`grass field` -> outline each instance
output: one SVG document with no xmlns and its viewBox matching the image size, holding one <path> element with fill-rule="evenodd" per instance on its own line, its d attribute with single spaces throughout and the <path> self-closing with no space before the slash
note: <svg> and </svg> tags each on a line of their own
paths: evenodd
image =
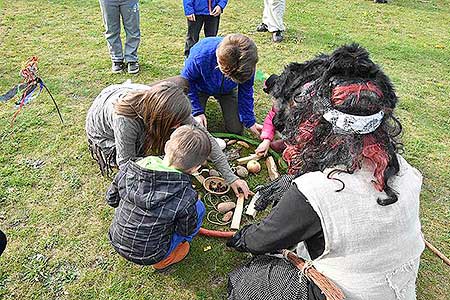
<svg viewBox="0 0 450 300">
<path fill-rule="evenodd" d="M 183 64 L 183 49 L 186 26 L 181 1 L 157 0 L 140 0 L 142 41 L 139 51 L 142 70 L 138 76 L 110 75 L 110 66 L 98 2 L 93 0 L 0 0 L 0 94 L 20 81 L 18 72 L 26 58 L 38 55 L 41 75 L 55 96 L 61 108 L 65 123 L 61 125 L 50 99 L 45 93 L 23 110 L 11 129 L 10 122 L 15 110 L 12 102 L 0 104 L 0 228 L 7 233 L 9 240 L 8 248 L 0 259 L 0 299 L 224 299 L 226 292 L 226 277 L 228 272 L 245 260 L 246 256 L 227 249 L 221 241 L 203 238 L 194 240 L 189 257 L 166 274 L 155 273 L 150 267 L 139 267 L 119 257 L 110 246 L 106 235 L 113 213 L 103 199 L 109 180 L 101 177 L 88 152 L 84 131 L 85 114 L 93 99 L 103 87 L 131 78 L 135 82 L 146 83 L 178 74 Z M 288 62 L 308 59 L 321 52 L 329 52 L 343 43 L 357 42 L 366 47 L 395 83 L 400 100 L 397 113 L 404 126 L 405 158 L 425 175 L 420 207 L 424 236 L 449 257 L 450 249 L 450 1 L 438 0 L 417 1 L 393 0 L 387 5 L 378 5 L 366 0 L 305 1 L 295 0 L 288 1 L 285 21 L 288 28 L 285 41 L 277 46 L 270 42 L 270 35 L 254 32 L 262 13 L 263 0 L 230 1 L 221 20 L 220 34 L 239 32 L 249 35 L 258 44 L 260 59 L 258 68 L 267 73 L 279 73 Z M 423 253 L 418 282 L 418 300 L 450 299 L 450 269 L 427 250 Z M 271 105 L 258 82 L 255 87 L 257 117 L 261 120 Z M 220 130 L 220 123 L 211 119 L 214 128 Z M 204 252 L 203 247 L 212 246 L 210 251 Z M 43 161 L 43 167 L 36 167 L 38 161 Z M 218 107 L 209 106 L 210 113 Z"/>
</svg>

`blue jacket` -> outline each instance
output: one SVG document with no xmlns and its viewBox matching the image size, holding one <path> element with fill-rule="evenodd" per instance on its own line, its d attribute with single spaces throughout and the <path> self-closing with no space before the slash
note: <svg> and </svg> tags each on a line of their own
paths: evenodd
<svg viewBox="0 0 450 300">
<path fill-rule="evenodd" d="M 253 89 L 254 79 L 254 75 L 247 81 L 240 85 L 225 77 L 218 67 L 216 55 L 216 51 L 217 47 L 223 39 L 222 37 L 207 37 L 200 41 L 191 48 L 189 57 L 185 60 L 185 65 L 180 75 L 189 81 L 190 87 L 188 95 L 191 101 L 193 116 L 204 114 L 204 110 L 199 101 L 198 92 L 202 92 L 209 95 L 228 94 L 238 86 L 238 105 L 240 121 L 248 128 L 255 124 Z"/>
<path fill-rule="evenodd" d="M 186 16 L 194 14 L 197 15 L 210 15 L 210 12 L 218 5 L 222 8 L 222 12 L 227 4 L 228 0 L 183 0 L 184 11 Z"/>
</svg>

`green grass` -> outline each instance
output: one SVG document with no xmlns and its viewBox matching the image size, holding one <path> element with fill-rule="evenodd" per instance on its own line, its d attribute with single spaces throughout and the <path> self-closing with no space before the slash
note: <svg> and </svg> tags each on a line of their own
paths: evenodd
<svg viewBox="0 0 450 300">
<path fill-rule="evenodd" d="M 98 2 L 89 0 L 0 0 L 0 92 L 5 91 L 18 82 L 20 65 L 32 54 L 40 58 L 39 71 L 61 107 L 65 123 L 61 125 L 49 97 L 45 93 L 21 112 L 12 129 L 9 124 L 14 111 L 13 103 L 0 104 L 0 228 L 7 233 L 9 240 L 8 248 L 0 259 L 0 298 L 7 299 L 221 299 L 225 298 L 226 274 L 247 257 L 227 249 L 222 241 L 200 237 L 193 242 L 190 255 L 168 274 L 155 273 L 150 267 L 139 267 L 119 257 L 110 246 L 106 235 L 113 213 L 103 199 L 109 181 L 101 177 L 88 152 L 84 132 L 85 114 L 95 96 L 105 86 L 131 78 L 135 82 L 146 83 L 178 74 L 183 64 L 183 49 L 186 26 L 180 1 L 158 0 L 140 0 L 142 41 L 139 51 L 143 71 L 137 76 L 111 75 Z M 239 32 L 249 35 L 258 45 L 260 61 L 257 67 L 267 73 L 279 73 L 287 63 L 311 58 L 318 53 L 331 51 L 342 43 L 357 42 L 366 47 L 395 83 L 400 100 L 397 112 L 404 126 L 405 157 L 424 174 L 421 209 L 424 236 L 449 257 L 450 255 L 450 73 L 450 2 L 442 0 L 415 1 L 393 0 L 387 5 L 376 5 L 366 0 L 344 1 L 288 1 L 285 21 L 288 27 L 285 42 L 275 45 L 271 43 L 269 34 L 256 33 L 254 29 L 260 21 L 263 0 L 231 1 L 221 20 L 220 34 Z M 418 282 L 418 300 L 450 299 L 450 269 L 427 250 L 423 253 Z M 261 121 L 272 102 L 262 93 L 260 81 L 256 86 L 256 115 Z M 32 163 L 37 160 L 45 161 L 43 168 L 32 168 Z M 220 129 L 221 124 L 210 117 L 212 128 Z M 207 110 L 212 113 L 218 106 L 211 105 Z M 212 246 L 210 251 L 204 252 L 203 247 Z"/>
</svg>

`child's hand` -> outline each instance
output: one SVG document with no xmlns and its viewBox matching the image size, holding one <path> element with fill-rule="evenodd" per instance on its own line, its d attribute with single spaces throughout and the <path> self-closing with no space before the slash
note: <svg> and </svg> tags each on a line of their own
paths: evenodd
<svg viewBox="0 0 450 300">
<path fill-rule="evenodd" d="M 219 16 L 222 12 L 222 8 L 218 5 L 212 10 L 214 11 L 210 11 L 212 12 L 209 14 L 215 17 Z"/>
<path fill-rule="evenodd" d="M 194 22 L 196 21 L 195 16 L 195 14 L 192 14 L 185 17 L 188 19 L 186 20 Z"/>
<path fill-rule="evenodd" d="M 264 139 L 258 146 L 255 151 L 255 153 L 261 156 L 266 156 L 268 151 L 269 150 L 271 141 L 268 139 Z"/>
<path fill-rule="evenodd" d="M 261 124 L 255 123 L 254 125 L 249 128 L 249 129 L 255 136 L 259 137 L 261 133 L 263 126 Z"/>
<path fill-rule="evenodd" d="M 199 124 L 206 128 L 207 128 L 207 120 L 205 114 L 201 114 L 193 118 L 199 123 Z"/>
<path fill-rule="evenodd" d="M 251 192 L 246 182 L 247 181 L 245 181 L 241 179 L 238 179 L 231 183 L 230 186 L 233 190 L 237 198 L 241 192 L 243 194 L 245 199 L 249 199 L 247 198 L 255 193 Z"/>
</svg>

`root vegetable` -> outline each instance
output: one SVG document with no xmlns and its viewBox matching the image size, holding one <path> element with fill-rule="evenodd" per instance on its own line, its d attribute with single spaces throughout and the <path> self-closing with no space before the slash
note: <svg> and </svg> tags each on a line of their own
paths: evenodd
<svg viewBox="0 0 450 300">
<path fill-rule="evenodd" d="M 239 177 L 244 178 L 246 178 L 248 175 L 248 171 L 245 167 L 241 166 L 237 166 L 236 169 L 236 173 Z"/>
<path fill-rule="evenodd" d="M 218 204 L 217 206 L 217 210 L 221 213 L 225 213 L 230 211 L 236 207 L 236 203 L 231 201 L 226 201 L 228 202 L 223 202 Z"/>
<path fill-rule="evenodd" d="M 248 148 L 250 147 L 249 144 L 243 141 L 237 141 L 237 144 L 243 147 Z"/>
<path fill-rule="evenodd" d="M 247 168 L 249 172 L 255 174 L 260 172 L 261 170 L 261 165 L 255 160 L 250 160 L 247 164 Z"/>
<path fill-rule="evenodd" d="M 229 147 L 229 145 L 232 145 L 238 141 L 236 140 L 230 140 L 226 143 Z"/>
<path fill-rule="evenodd" d="M 229 211 L 223 215 L 222 220 L 224 222 L 226 222 L 230 221 L 233 215 L 233 211 Z"/>
</svg>

